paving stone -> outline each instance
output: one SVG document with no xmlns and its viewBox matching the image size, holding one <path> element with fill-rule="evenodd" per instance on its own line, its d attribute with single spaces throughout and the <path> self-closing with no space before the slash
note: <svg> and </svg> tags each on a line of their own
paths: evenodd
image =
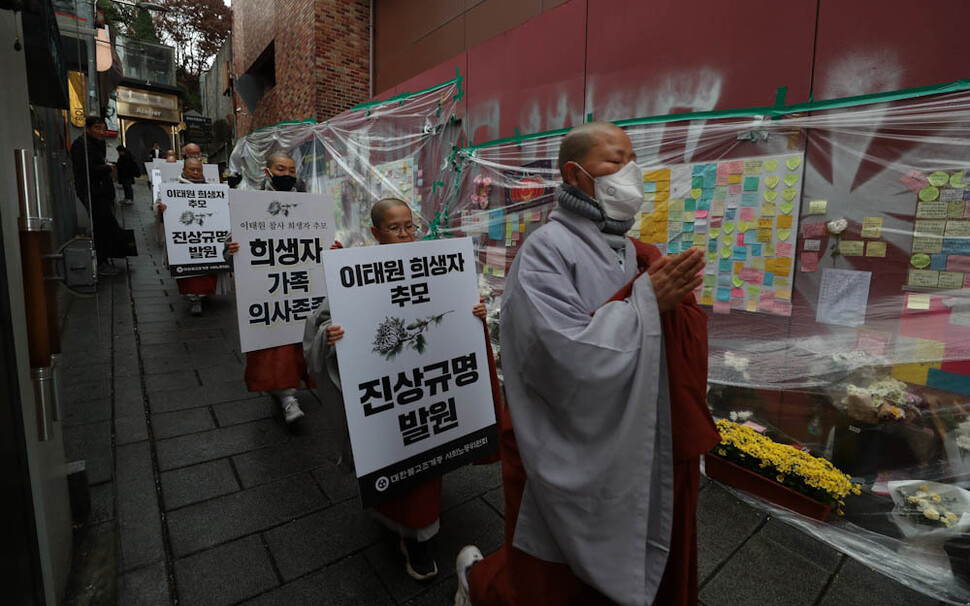
<svg viewBox="0 0 970 606">
<path fill-rule="evenodd" d="M 126 571 L 164 560 L 165 550 L 163 545 L 161 523 L 153 477 L 149 476 L 117 485 L 117 506 L 118 526 L 120 537 L 119 570 Z"/>
<path fill-rule="evenodd" d="M 252 394 L 253 397 L 243 400 L 221 403 L 213 406 L 213 410 L 220 426 L 224 427 L 266 418 L 273 418 L 276 413 L 276 406 L 272 398 L 258 394 Z"/>
<path fill-rule="evenodd" d="M 225 338 L 220 339 L 213 339 L 187 342 L 186 344 L 189 350 L 192 354 L 199 354 L 222 353 L 232 351 L 237 349 L 234 344 L 233 340 Z"/>
<path fill-rule="evenodd" d="M 762 528 L 759 535 L 813 562 L 830 573 L 836 570 L 843 557 L 841 553 L 818 540 L 776 518 L 772 518 Z"/>
<path fill-rule="evenodd" d="M 154 438 L 158 441 L 182 435 L 215 429 L 215 423 L 208 407 L 201 407 L 166 413 L 152 415 L 152 427 Z"/>
<path fill-rule="evenodd" d="M 273 590 L 245 603 L 244 606 L 290 606 L 299 604 L 337 606 L 379 606 L 395 604 L 390 596 L 382 586 L 379 579 L 361 555 L 355 555 L 331 566 Z"/>
<path fill-rule="evenodd" d="M 441 583 L 435 586 L 429 591 L 405 603 L 408 606 L 453 606 L 456 591 L 455 582 L 449 582 L 447 583 Z"/>
<path fill-rule="evenodd" d="M 133 443 L 148 439 L 147 426 L 143 416 L 132 415 L 130 416 L 120 417 L 115 419 L 115 441 L 116 445 L 121 445 Z"/>
<path fill-rule="evenodd" d="M 94 400 L 102 400 L 110 397 L 111 380 L 109 376 L 95 376 L 86 381 L 70 383 L 66 382 L 62 382 L 60 390 L 61 397 L 67 402 L 73 404 Z"/>
<path fill-rule="evenodd" d="M 699 557 L 699 566 L 702 560 L 708 573 L 725 560 L 746 541 L 767 516 L 762 513 L 746 505 L 735 498 L 719 485 L 713 485 L 699 494 L 697 521 L 698 541 L 703 547 L 703 558 Z"/>
<path fill-rule="evenodd" d="M 443 476 L 442 509 L 447 510 L 477 497 L 486 490 L 502 486 L 500 463 L 495 463 L 488 465 L 469 465 L 455 470 Z"/>
<path fill-rule="evenodd" d="M 877 604 L 881 606 L 935 606 L 939 601 L 912 590 L 849 558 L 835 576 L 818 606 L 841 606 L 851 604 Z"/>
<path fill-rule="evenodd" d="M 171 600 L 166 568 L 164 562 L 156 562 L 156 563 L 122 575 L 118 579 L 118 587 L 117 604 L 127 606 L 170 606 Z"/>
<path fill-rule="evenodd" d="M 274 420 L 265 420 L 246 424 L 181 436 L 156 442 L 156 448 L 160 469 L 166 470 L 233 455 L 271 445 L 285 439 L 285 433 Z"/>
<path fill-rule="evenodd" d="M 247 488 L 304 472 L 329 463 L 328 452 L 321 448 L 315 449 L 304 449 L 292 441 L 287 441 L 262 449 L 244 453 L 232 458 L 243 485 Z"/>
<path fill-rule="evenodd" d="M 250 536 L 175 562 L 175 573 L 181 605 L 227 606 L 256 595 L 276 586 L 277 580 L 268 556 L 258 537 Z"/>
<path fill-rule="evenodd" d="M 116 447 L 115 455 L 115 482 L 120 485 L 141 480 L 145 478 L 153 478 L 153 467 L 150 444 L 146 441 Z"/>
<path fill-rule="evenodd" d="M 220 339 L 224 339 L 225 336 L 222 330 L 218 328 L 212 328 L 191 331 L 179 330 L 174 330 L 170 332 L 153 334 L 146 334 L 141 336 L 141 343 L 144 345 L 150 345 L 183 342 L 191 342 L 205 340 Z"/>
<path fill-rule="evenodd" d="M 114 490 L 114 485 L 111 481 L 89 487 L 91 506 L 91 512 L 89 517 L 85 522 L 86 525 L 95 525 L 104 523 L 114 519 L 114 503 L 115 499 Z"/>
<path fill-rule="evenodd" d="M 490 507 L 480 500 L 474 500 L 442 514 L 439 534 L 433 540 L 432 546 L 439 569 L 439 575 L 431 582 L 419 583 L 410 578 L 404 570 L 404 561 L 400 551 L 397 537 L 385 532 L 387 539 L 367 549 L 364 554 L 395 600 L 400 603 L 414 598 L 428 589 L 429 585 L 444 583 L 454 584 L 454 560 L 463 545 L 475 544 L 486 554 L 497 549 L 504 540 L 504 521 Z"/>
<path fill-rule="evenodd" d="M 110 437 L 110 422 L 105 421 L 72 427 L 64 427 L 63 432 L 66 454 L 68 462 L 85 460 L 86 465 L 86 474 L 90 485 L 110 481 L 112 477 L 112 457 Z"/>
<path fill-rule="evenodd" d="M 312 474 L 319 485 L 332 502 L 341 502 L 350 499 L 356 499 L 359 494 L 357 480 L 352 472 L 340 470 L 336 464 L 329 462 L 313 470 Z"/>
<path fill-rule="evenodd" d="M 245 367 L 234 360 L 231 364 L 202 368 L 198 368 L 198 373 L 203 385 L 215 385 L 230 381 L 238 381 L 243 382 Z M 227 353 L 231 353 L 231 349 L 227 349 Z"/>
<path fill-rule="evenodd" d="M 186 358 L 189 354 L 188 349 L 184 343 L 173 343 L 161 345 L 145 346 L 140 348 L 140 356 L 144 361 L 153 360 L 158 358 L 175 357 Z"/>
<path fill-rule="evenodd" d="M 254 397 L 242 382 L 231 382 L 209 387 L 193 387 L 169 391 L 152 393 L 148 397 L 153 414 L 185 409 Z"/>
<path fill-rule="evenodd" d="M 502 487 L 499 487 L 484 494 L 482 497 L 498 514 L 504 518 L 505 512 L 505 502 L 504 491 Z"/>
<path fill-rule="evenodd" d="M 114 398 L 116 410 L 120 401 L 126 402 L 131 401 L 138 402 L 143 410 L 143 404 L 144 396 L 141 381 L 141 377 L 116 377 L 114 381 Z"/>
<path fill-rule="evenodd" d="M 228 458 L 161 473 L 161 479 L 165 510 L 171 510 L 232 493 L 238 491 L 239 487 Z"/>
<path fill-rule="evenodd" d="M 806 559 L 763 537 L 755 536 L 746 543 L 735 556 L 726 563 L 701 590 L 701 597 L 708 606 L 736 606 L 740 604 L 771 604 L 775 606 L 809 606 L 814 604 L 829 576 L 828 572 Z"/>
<path fill-rule="evenodd" d="M 138 359 L 136 355 L 116 355 L 114 359 L 114 376 L 116 379 L 120 377 L 139 377 L 141 371 L 141 367 Z"/>
<path fill-rule="evenodd" d="M 326 507 L 329 503 L 307 474 L 195 504 L 169 513 L 168 520 L 172 547 L 175 554 L 180 556 L 255 532 L 267 529 Z"/>
<path fill-rule="evenodd" d="M 265 538 L 283 579 L 288 581 L 325 566 L 378 541 L 383 533 L 379 523 L 362 511 L 356 503 L 347 501 L 266 532 Z"/>
<path fill-rule="evenodd" d="M 86 364 L 78 362 L 70 364 L 66 363 L 62 363 L 61 370 L 61 379 L 64 384 L 90 381 L 92 377 L 108 378 L 110 376 L 111 368 L 107 360 L 96 358 Z"/>
<path fill-rule="evenodd" d="M 157 392 L 178 390 L 198 386 L 199 382 L 196 374 L 194 370 L 183 370 L 158 374 L 147 374 L 145 377 L 146 392 L 152 394 Z"/>
<path fill-rule="evenodd" d="M 82 402 L 62 401 L 61 405 L 62 421 L 64 427 L 70 427 L 100 421 L 106 421 L 110 419 L 111 415 L 111 402 L 109 398 L 102 398 Z"/>
<path fill-rule="evenodd" d="M 187 355 L 184 351 L 176 355 L 153 358 L 145 361 L 145 373 L 150 374 L 158 374 L 168 372 L 184 370 L 204 369 L 216 366 L 224 366 L 229 367 L 240 366 L 238 361 L 231 352 L 220 354 L 215 353 L 202 355 Z M 220 381 L 212 381 L 216 384 Z"/>
</svg>

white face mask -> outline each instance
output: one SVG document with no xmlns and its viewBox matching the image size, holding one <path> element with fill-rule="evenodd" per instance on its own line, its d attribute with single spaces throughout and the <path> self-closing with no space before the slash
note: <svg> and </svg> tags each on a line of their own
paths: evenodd
<svg viewBox="0 0 970 606">
<path fill-rule="evenodd" d="M 577 164 L 582 171 L 594 181 L 595 200 L 599 203 L 607 217 L 616 220 L 625 221 L 631 219 L 639 210 L 643 202 L 643 170 L 632 160 L 620 170 L 614 173 L 594 178 L 581 166 Z"/>
</svg>

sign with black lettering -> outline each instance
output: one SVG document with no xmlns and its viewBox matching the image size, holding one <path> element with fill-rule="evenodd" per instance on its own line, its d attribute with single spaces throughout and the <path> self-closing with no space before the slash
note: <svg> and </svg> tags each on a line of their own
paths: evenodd
<svg viewBox="0 0 970 606">
<path fill-rule="evenodd" d="M 481 320 L 472 314 L 479 299 L 473 249 L 469 238 L 412 243 L 363 247 L 327 252 L 324 261 L 333 322 L 343 328 L 346 335 L 336 344 L 344 402 L 359 485 L 364 506 L 372 505 L 399 491 L 485 456 L 498 448 L 485 336 Z"/>
<path fill-rule="evenodd" d="M 323 251 L 328 250 L 335 238 L 334 204 L 329 195 L 288 192 L 232 190 L 230 196 L 230 208 L 232 220 L 232 239 L 241 246 L 233 261 L 241 351 L 245 352 L 302 342 L 305 320 L 326 298 L 327 291 L 321 259 Z"/>
<path fill-rule="evenodd" d="M 228 203 L 229 186 L 221 185 L 187 184 L 164 184 L 160 185 L 161 201 L 166 207 L 164 218 L 165 236 L 169 267 L 173 276 L 182 277 L 228 270 L 229 266 L 223 258 L 224 243 L 230 232 L 230 219 Z"/>
</svg>

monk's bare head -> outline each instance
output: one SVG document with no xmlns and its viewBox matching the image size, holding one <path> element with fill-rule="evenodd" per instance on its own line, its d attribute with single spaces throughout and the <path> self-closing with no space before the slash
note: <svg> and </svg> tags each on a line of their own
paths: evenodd
<svg viewBox="0 0 970 606">
<path fill-rule="evenodd" d="M 397 198 L 386 198 L 375 203 L 371 210 L 372 234 L 380 244 L 388 244 L 408 242 L 413 242 L 416 238 L 416 228 L 413 221 L 411 210 L 407 203 Z"/>
<path fill-rule="evenodd" d="M 632 144 L 625 131 L 610 122 L 592 122 L 575 127 L 566 134 L 561 144 L 558 163 L 563 182 L 576 186 L 590 196 L 594 196 L 593 178 L 614 173 L 636 159 Z"/>
<path fill-rule="evenodd" d="M 182 175 L 184 178 L 196 183 L 200 183 L 204 182 L 203 165 L 201 159 L 189 157 L 184 159 Z"/>
<path fill-rule="evenodd" d="M 271 178 L 274 176 L 287 176 L 296 177 L 296 163 L 286 152 L 273 152 L 267 156 L 265 170 L 267 176 Z"/>
<path fill-rule="evenodd" d="M 183 158 L 201 158 L 202 154 L 201 149 L 197 144 L 193 143 L 189 143 L 182 148 L 182 152 Z"/>
</svg>

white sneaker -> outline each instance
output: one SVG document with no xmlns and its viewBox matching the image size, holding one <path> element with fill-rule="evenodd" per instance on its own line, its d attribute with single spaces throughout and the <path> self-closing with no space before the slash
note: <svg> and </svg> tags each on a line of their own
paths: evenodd
<svg viewBox="0 0 970 606">
<path fill-rule="evenodd" d="M 202 304 L 200 300 L 196 300 L 191 302 L 190 311 L 191 316 L 202 316 Z"/>
<path fill-rule="evenodd" d="M 468 575 L 472 566 L 477 562 L 484 558 L 481 552 L 475 545 L 467 545 L 461 549 L 456 559 L 456 575 L 458 579 L 458 588 L 455 595 L 454 606 L 472 606 L 470 598 L 468 582 Z"/>
<path fill-rule="evenodd" d="M 305 415 L 301 409 L 297 400 L 291 397 L 283 400 L 281 403 L 283 409 L 285 421 L 287 424 L 291 424 L 303 419 Z"/>
</svg>

